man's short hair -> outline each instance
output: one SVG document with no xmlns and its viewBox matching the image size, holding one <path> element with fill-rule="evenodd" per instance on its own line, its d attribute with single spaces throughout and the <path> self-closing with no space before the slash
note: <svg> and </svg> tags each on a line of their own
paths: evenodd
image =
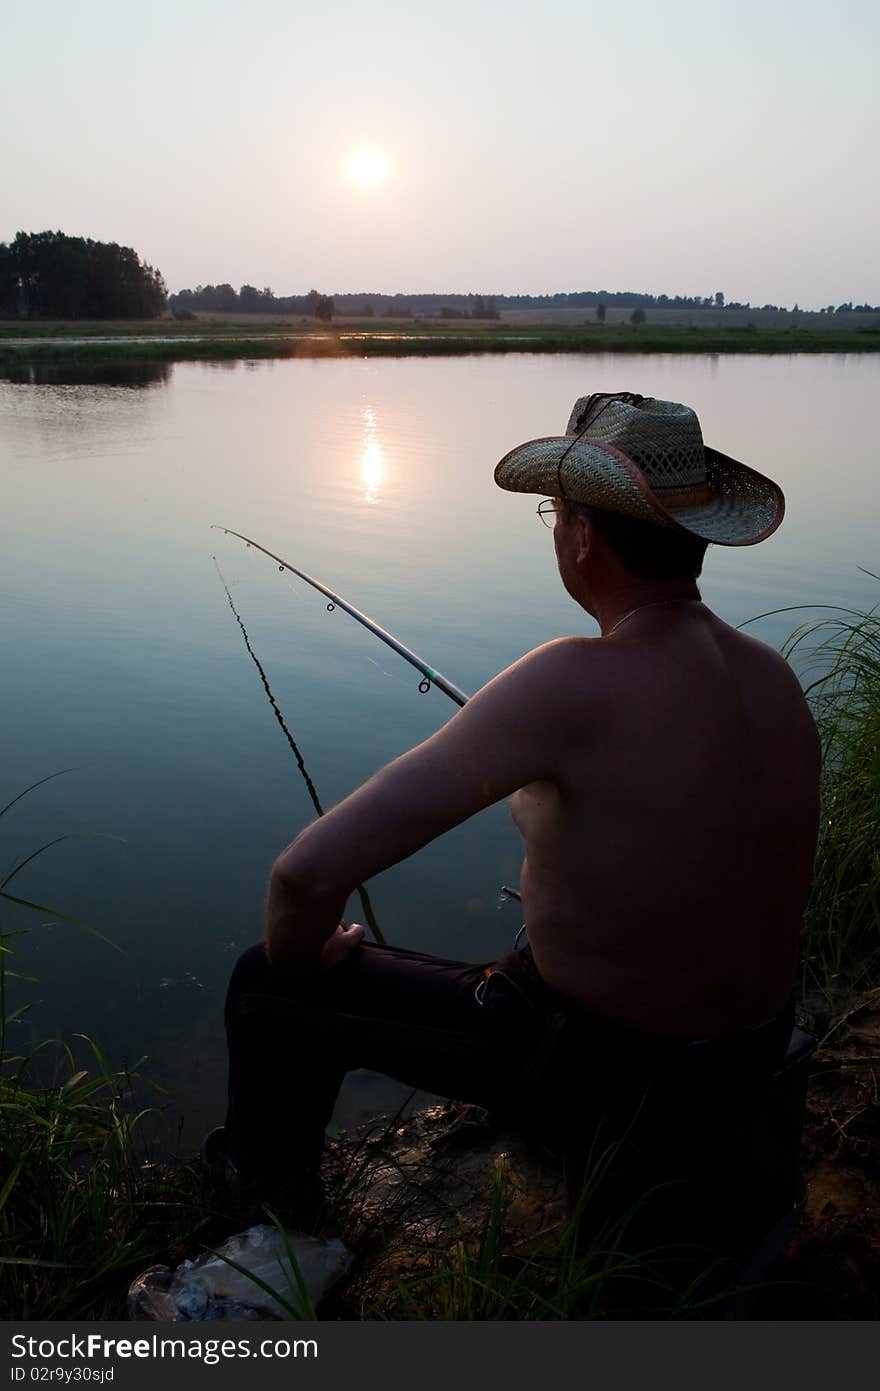
<svg viewBox="0 0 880 1391">
<path fill-rule="evenodd" d="M 566 500 L 564 504 L 569 511 L 588 518 L 596 530 L 607 542 L 624 568 L 636 577 L 647 579 L 663 579 L 676 578 L 696 580 L 700 574 L 708 542 L 692 534 L 657 525 L 624 515 L 577 503 L 570 503 Z"/>
</svg>

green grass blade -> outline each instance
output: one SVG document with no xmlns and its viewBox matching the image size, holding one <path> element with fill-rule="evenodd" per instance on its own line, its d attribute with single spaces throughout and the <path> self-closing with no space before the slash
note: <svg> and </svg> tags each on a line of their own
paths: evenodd
<svg viewBox="0 0 880 1391">
<path fill-rule="evenodd" d="M 301 1301 L 301 1307 L 303 1311 L 300 1317 L 312 1321 L 317 1319 L 312 1299 L 291 1243 L 288 1232 L 278 1218 L 267 1206 L 264 1210 L 282 1238 Z"/>
<path fill-rule="evenodd" d="M 51 918 L 77 927 L 124 955 L 124 950 L 119 945 L 90 925 L 76 918 L 58 911 L 49 906 L 11 894 L 0 888 L 0 898 L 38 912 L 49 914 Z"/>
<path fill-rule="evenodd" d="M 62 835 L 44 844 L 17 864 L 13 868 L 0 883 L 0 890 L 5 889 L 8 884 L 29 864 L 52 847 L 72 837 L 68 835 Z"/>
<path fill-rule="evenodd" d="M 63 769 L 47 776 L 33 783 L 16 796 L 0 810 L 0 817 L 6 814 L 17 802 L 21 800 L 31 792 L 49 781 L 73 771 L 70 769 Z"/>
<path fill-rule="evenodd" d="M 241 1264 L 217 1250 L 208 1248 L 210 1254 L 218 1258 L 244 1276 L 278 1303 L 293 1319 L 298 1321 L 302 1319 L 302 1315 L 297 1307 L 287 1300 L 263 1278 L 258 1276 Z"/>
</svg>

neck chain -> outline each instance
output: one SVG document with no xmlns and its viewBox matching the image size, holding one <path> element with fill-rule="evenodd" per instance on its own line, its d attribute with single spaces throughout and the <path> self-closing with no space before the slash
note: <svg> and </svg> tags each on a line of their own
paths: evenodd
<svg viewBox="0 0 880 1391">
<path fill-rule="evenodd" d="M 639 612 L 650 607 L 667 606 L 683 603 L 701 603 L 701 599 L 687 598 L 680 599 L 660 601 L 651 601 L 637 606 L 628 611 L 612 625 L 613 626 L 601 635 L 605 638 L 610 636 L 630 618 Z"/>
</svg>

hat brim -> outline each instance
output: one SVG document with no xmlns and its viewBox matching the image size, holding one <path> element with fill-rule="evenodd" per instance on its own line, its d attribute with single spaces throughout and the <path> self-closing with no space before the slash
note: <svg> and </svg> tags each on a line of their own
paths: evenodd
<svg viewBox="0 0 880 1391">
<path fill-rule="evenodd" d="M 733 546 L 753 545 L 769 537 L 779 526 L 786 510 L 783 492 L 772 480 L 743 464 L 706 446 L 706 486 L 696 490 L 653 489 L 639 466 L 614 446 L 597 444 L 573 435 L 530 440 L 503 456 L 494 471 L 495 484 L 508 491 L 557 496 L 652 523 L 683 530 L 714 544 Z"/>
</svg>

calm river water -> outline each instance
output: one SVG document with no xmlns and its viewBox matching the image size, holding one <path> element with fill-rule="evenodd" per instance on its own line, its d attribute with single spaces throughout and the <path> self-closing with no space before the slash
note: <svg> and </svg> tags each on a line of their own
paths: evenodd
<svg viewBox="0 0 880 1391">
<path fill-rule="evenodd" d="M 120 944 L 124 955 L 68 926 L 37 927 L 20 954 L 38 981 L 27 989 L 35 1007 L 15 1035 L 23 1044 L 59 1031 L 86 1030 L 121 1064 L 149 1053 L 151 1073 L 170 1086 L 192 1138 L 221 1112 L 223 1085 L 222 996 L 234 955 L 258 935 L 262 893 L 270 860 L 314 813 L 303 778 L 273 715 L 217 576 L 214 554 L 325 807 L 449 718 L 455 709 L 441 693 L 417 694 L 418 675 L 347 616 L 257 553 L 209 528 L 215 522 L 243 531 L 341 592 L 468 692 L 545 638 L 597 629 L 564 593 L 555 573 L 551 535 L 535 517 L 536 499 L 502 493 L 492 485 L 492 466 L 514 443 L 563 430 L 574 398 L 597 389 L 630 389 L 695 405 L 709 443 L 778 478 L 788 498 L 782 530 L 758 548 L 709 550 L 703 596 L 730 623 L 791 604 L 872 605 L 880 590 L 858 567 L 878 571 L 875 404 L 880 386 L 879 356 L 518 356 L 188 364 L 0 381 L 0 457 L 3 469 L 0 638 L 0 806 L 33 781 L 66 768 L 0 820 L 0 869 L 57 836 L 70 836 L 26 868 L 9 888 L 85 920 Z M 370 884 L 377 916 L 389 941 L 476 960 L 506 950 L 519 923 L 516 904 L 499 908 L 499 885 L 518 880 L 518 840 L 504 807 L 494 808 Z M 346 1117 L 388 1095 L 363 1075 L 349 1086 Z M 755 626 L 756 634 L 778 645 L 803 615 L 782 615 Z"/>
</svg>

